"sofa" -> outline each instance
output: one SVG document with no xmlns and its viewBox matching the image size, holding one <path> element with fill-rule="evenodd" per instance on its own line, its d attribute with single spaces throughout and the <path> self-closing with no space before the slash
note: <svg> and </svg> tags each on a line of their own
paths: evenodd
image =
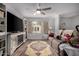
<svg viewBox="0 0 79 59">
<path fill-rule="evenodd" d="M 60 43 L 64 40 L 64 35 L 67 34 L 72 35 L 73 30 L 64 30 L 61 36 L 61 40 L 54 38 L 52 41 L 52 47 L 55 51 L 58 55 L 59 54 L 59 50 L 58 47 Z M 60 35 L 62 31 L 63 30 L 59 30 L 58 36 L 59 35 Z"/>
</svg>

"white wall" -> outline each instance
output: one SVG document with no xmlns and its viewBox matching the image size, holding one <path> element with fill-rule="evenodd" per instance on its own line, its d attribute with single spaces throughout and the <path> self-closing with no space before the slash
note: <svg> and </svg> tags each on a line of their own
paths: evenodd
<svg viewBox="0 0 79 59">
<path fill-rule="evenodd" d="M 65 28 L 67 29 L 74 30 L 76 25 L 79 25 L 79 16 L 76 16 L 72 17 L 68 17 L 70 18 L 65 17 L 61 17 L 60 20 L 60 24 L 65 23 Z"/>
<path fill-rule="evenodd" d="M 52 31 L 55 32 L 55 19 L 52 17 L 48 17 L 44 18 L 42 17 L 38 18 L 40 17 L 31 17 L 26 19 L 28 20 L 26 21 L 42 21 L 40 22 L 47 21 L 48 22 L 48 26 L 51 27 L 52 27 Z"/>
<path fill-rule="evenodd" d="M 53 33 L 55 30 L 54 29 L 55 29 L 55 21 L 53 17 L 46 17 L 46 18 L 42 18 L 42 17 L 39 18 L 39 17 L 30 17 L 30 18 L 27 18 L 27 21 L 41 21 L 42 23 L 43 21 L 47 21 L 48 22 L 48 26 L 51 26 L 53 29 L 52 30 Z M 47 34 L 45 34 L 43 32 L 41 34 L 35 34 L 35 33 L 33 34 L 33 33 L 28 33 L 28 36 L 27 35 L 28 39 L 31 39 L 32 38 L 32 39 L 35 39 L 36 38 L 37 39 L 38 38 L 38 39 L 44 39 L 45 38 L 46 39 L 48 37 Z M 34 35 L 35 35 L 35 36 Z M 38 35 L 38 36 L 37 35 Z M 36 37 L 37 36 L 37 37 Z"/>
<path fill-rule="evenodd" d="M 55 18 L 51 17 L 50 18 L 49 20 L 48 18 L 48 23 L 49 25 L 47 26 L 52 27 L 52 32 L 55 32 Z"/>
</svg>

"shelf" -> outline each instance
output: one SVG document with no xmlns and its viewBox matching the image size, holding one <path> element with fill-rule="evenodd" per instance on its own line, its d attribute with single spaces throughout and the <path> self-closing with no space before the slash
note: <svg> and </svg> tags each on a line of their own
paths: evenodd
<svg viewBox="0 0 79 59">
<path fill-rule="evenodd" d="M 4 9 L 0 8 L 0 10 L 5 11 Z"/>
<path fill-rule="evenodd" d="M 3 24 L 0 23 L 0 28 L 1 26 L 6 27 L 5 23 Z"/>
<path fill-rule="evenodd" d="M 7 18 L 3 17 L 0 17 L 0 19 L 5 20 Z"/>
<path fill-rule="evenodd" d="M 5 17 L 3 18 L 0 17 L 0 19 L 5 19 Z"/>
<path fill-rule="evenodd" d="M 0 50 L 6 49 L 4 48 L 6 47 L 2 47 L 1 49 L 0 47 Z"/>
<path fill-rule="evenodd" d="M 6 39 L 2 39 L 1 41 L 0 39 L 0 42 L 4 41 Z"/>
</svg>

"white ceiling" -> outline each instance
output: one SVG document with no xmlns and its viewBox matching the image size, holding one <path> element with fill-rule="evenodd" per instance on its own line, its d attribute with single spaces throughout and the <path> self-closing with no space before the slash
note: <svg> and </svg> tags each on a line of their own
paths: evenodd
<svg viewBox="0 0 79 59">
<path fill-rule="evenodd" d="M 40 9 L 41 8 L 48 7 L 52 7 L 52 9 L 44 12 L 46 12 L 46 15 L 44 16 L 48 16 L 52 15 L 53 17 L 54 14 L 58 14 L 64 17 L 68 17 L 72 16 L 79 15 L 79 4 L 77 3 L 41 3 Z M 14 14 L 16 14 L 20 16 L 21 17 L 36 17 L 32 14 L 35 12 L 33 11 L 37 9 L 37 3 L 5 3 L 6 7 L 7 5 L 7 10 L 13 13 Z"/>
</svg>

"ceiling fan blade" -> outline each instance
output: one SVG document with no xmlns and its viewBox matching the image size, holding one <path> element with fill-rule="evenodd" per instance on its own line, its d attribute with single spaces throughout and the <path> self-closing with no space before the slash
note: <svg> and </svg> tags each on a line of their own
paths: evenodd
<svg viewBox="0 0 79 59">
<path fill-rule="evenodd" d="M 43 8 L 40 10 L 44 10 L 44 11 L 52 9 L 53 8 L 49 7 L 47 8 Z"/>
<path fill-rule="evenodd" d="M 41 12 L 41 14 L 46 15 L 44 12 Z"/>
</svg>

